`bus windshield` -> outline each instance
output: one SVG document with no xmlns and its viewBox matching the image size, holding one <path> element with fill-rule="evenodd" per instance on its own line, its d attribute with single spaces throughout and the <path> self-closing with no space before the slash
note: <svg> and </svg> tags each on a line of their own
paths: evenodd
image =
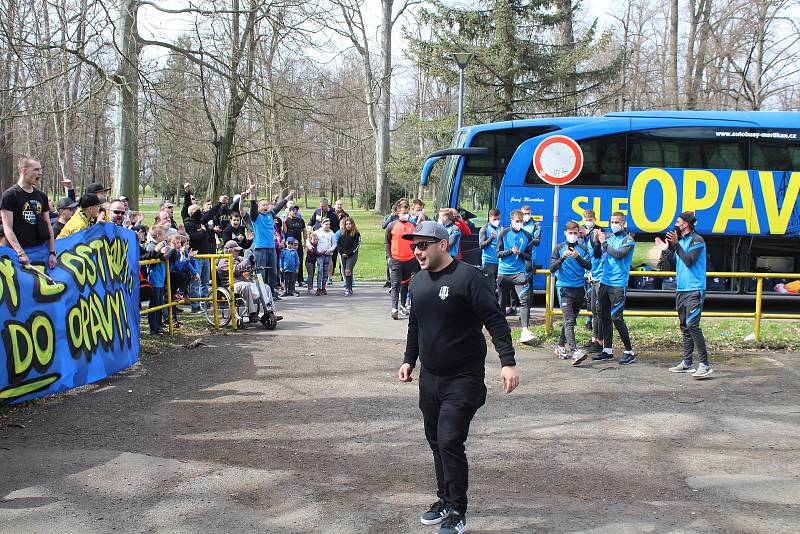
<svg viewBox="0 0 800 534">
<path fill-rule="evenodd" d="M 460 156 L 446 156 L 438 184 L 437 192 L 434 203 L 434 207 L 436 211 L 450 205 L 450 196 L 453 188 L 455 175 Z M 461 130 L 455 134 L 451 148 L 458 148 L 463 147 L 467 136 L 467 131 Z"/>
</svg>

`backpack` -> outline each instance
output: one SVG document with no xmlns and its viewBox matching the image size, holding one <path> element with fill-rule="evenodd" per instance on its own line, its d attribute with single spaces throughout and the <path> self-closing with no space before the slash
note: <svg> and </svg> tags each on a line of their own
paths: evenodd
<svg viewBox="0 0 800 534">
<path fill-rule="evenodd" d="M 636 289 L 645 290 L 655 290 L 655 277 L 651 276 L 641 275 L 643 276 L 632 276 L 632 287 Z M 652 267 L 645 264 L 641 264 L 635 271 L 653 271 Z"/>
</svg>

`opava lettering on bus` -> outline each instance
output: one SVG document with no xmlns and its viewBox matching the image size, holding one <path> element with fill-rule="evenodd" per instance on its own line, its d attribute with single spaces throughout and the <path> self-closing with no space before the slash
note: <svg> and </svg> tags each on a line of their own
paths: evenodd
<svg viewBox="0 0 800 534">
<path fill-rule="evenodd" d="M 608 206 L 599 198 L 579 197 L 572 199 L 572 210 L 581 217 L 585 208 L 593 208 L 598 215 L 606 216 L 615 211 L 630 212 L 629 223 L 633 230 L 650 233 L 659 233 L 671 228 L 678 214 L 686 210 L 696 212 L 703 231 L 719 234 L 745 235 L 786 234 L 790 224 L 800 225 L 798 202 L 800 194 L 800 172 L 682 169 L 632 168 L 628 197 L 612 197 Z M 605 221 L 598 220 L 598 224 L 605 225 Z"/>
</svg>

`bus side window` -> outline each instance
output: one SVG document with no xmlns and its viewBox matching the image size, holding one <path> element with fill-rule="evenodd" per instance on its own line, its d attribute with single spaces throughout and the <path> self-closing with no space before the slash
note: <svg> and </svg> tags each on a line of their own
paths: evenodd
<svg viewBox="0 0 800 534">
<path fill-rule="evenodd" d="M 714 130 L 707 128 L 665 128 L 631 133 L 628 139 L 629 167 L 682 168 L 732 169 L 747 169 L 747 151 L 746 140 L 735 138 L 717 138 Z"/>
<path fill-rule="evenodd" d="M 751 170 L 778 171 L 800 171 L 800 140 L 757 139 L 751 141 Z"/>
<path fill-rule="evenodd" d="M 576 179 L 569 186 L 588 186 L 625 187 L 627 183 L 626 162 L 626 137 L 623 133 L 614 135 L 588 139 L 579 141 L 584 157 L 583 169 Z"/>
</svg>

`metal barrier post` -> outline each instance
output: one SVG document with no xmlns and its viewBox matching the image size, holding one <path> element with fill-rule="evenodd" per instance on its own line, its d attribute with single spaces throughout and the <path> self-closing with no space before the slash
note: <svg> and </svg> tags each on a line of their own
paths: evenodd
<svg viewBox="0 0 800 534">
<path fill-rule="evenodd" d="M 236 298 L 234 288 L 235 284 L 234 277 L 234 254 L 228 254 L 228 285 L 230 294 L 233 301 L 231 304 L 232 327 L 235 332 L 238 328 L 238 312 L 235 303 Z"/>
<path fill-rule="evenodd" d="M 552 293 L 551 289 L 552 281 L 552 274 L 548 272 L 546 275 L 545 312 L 545 330 L 546 336 L 550 336 L 552 332 Z M 532 298 L 531 294 L 528 298 Z"/>
<path fill-rule="evenodd" d="M 217 274 L 213 258 L 209 258 L 211 274 L 212 284 L 212 301 L 214 321 L 216 329 L 220 329 L 219 316 L 218 304 L 217 279 Z"/>
<path fill-rule="evenodd" d="M 166 303 L 168 307 L 169 334 L 170 336 L 174 335 L 173 317 L 172 298 L 172 292 L 170 276 L 170 264 L 169 259 L 165 259 L 166 281 L 166 285 L 167 299 Z M 156 313 L 162 313 L 161 311 Z"/>
<path fill-rule="evenodd" d="M 761 277 L 757 278 L 756 301 L 755 315 L 754 336 L 756 341 L 760 341 L 761 326 L 762 312 L 762 301 L 763 283 L 764 279 Z"/>
</svg>

